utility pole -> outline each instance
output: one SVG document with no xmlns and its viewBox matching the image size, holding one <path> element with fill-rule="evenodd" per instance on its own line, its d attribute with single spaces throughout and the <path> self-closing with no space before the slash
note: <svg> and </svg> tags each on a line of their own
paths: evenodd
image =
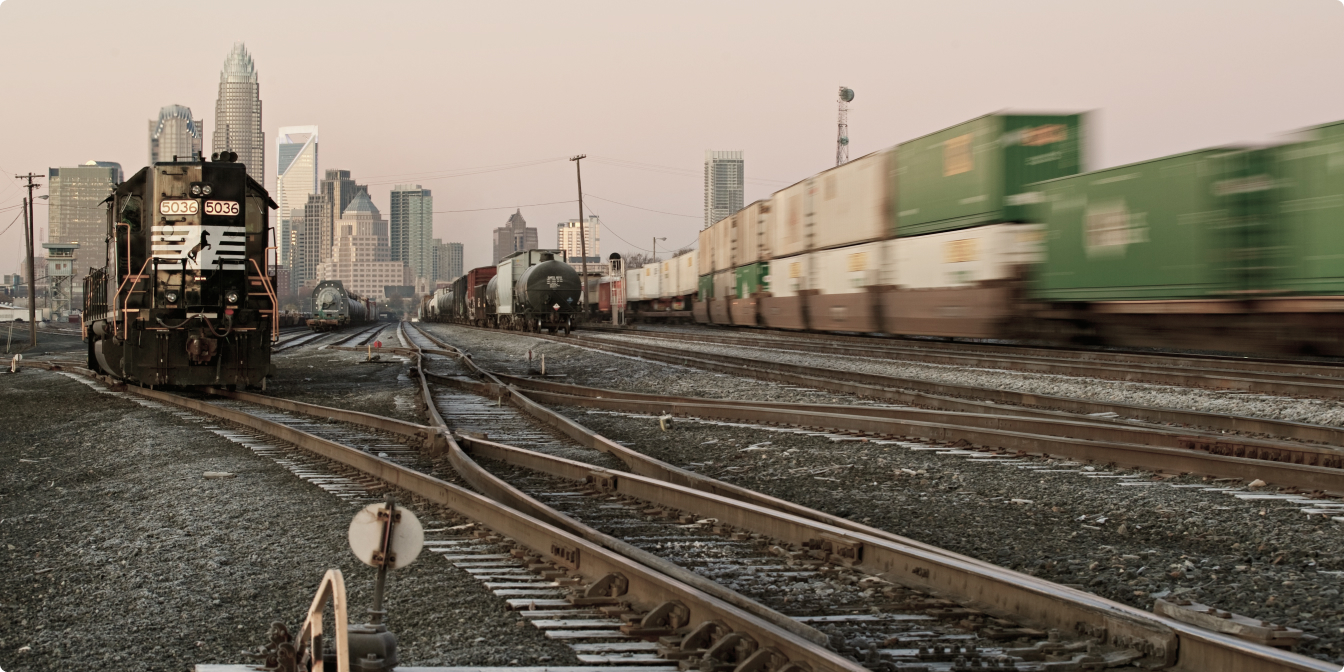
<svg viewBox="0 0 1344 672">
<path fill-rule="evenodd" d="M 653 239 L 652 262 L 657 263 L 656 245 L 659 240 L 666 241 L 665 237 L 660 238 L 655 236 Z"/>
<path fill-rule="evenodd" d="M 584 314 L 588 311 L 587 292 L 588 279 L 586 272 L 586 238 L 582 188 L 581 181 L 581 166 L 580 161 L 587 156 L 582 154 L 574 156 L 570 160 L 576 162 L 576 174 L 578 185 L 579 216 L 581 251 L 581 263 L 582 291 L 581 298 L 582 304 L 580 314 Z"/>
<path fill-rule="evenodd" d="M 27 270 L 30 346 L 36 347 L 37 343 L 37 337 L 35 315 L 36 298 L 33 242 L 33 190 L 42 185 L 32 182 L 36 178 L 41 177 L 41 175 L 30 173 L 26 175 L 16 175 L 16 179 L 27 179 L 28 196 L 23 203 L 23 209 L 25 220 L 25 231 Z"/>
</svg>

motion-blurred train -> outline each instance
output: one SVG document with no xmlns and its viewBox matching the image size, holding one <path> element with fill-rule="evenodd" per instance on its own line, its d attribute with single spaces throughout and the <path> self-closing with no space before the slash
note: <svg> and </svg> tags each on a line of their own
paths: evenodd
<svg viewBox="0 0 1344 672">
<path fill-rule="evenodd" d="M 531 332 L 571 333 L 582 314 L 582 289 L 578 272 L 562 259 L 563 252 L 559 250 L 528 250 L 514 253 L 495 266 L 477 268 L 456 279 L 452 285 L 423 297 L 419 311 L 420 320 L 430 322 L 452 322 Z"/>
<path fill-rule="evenodd" d="M 151 386 L 195 386 L 262 387 L 271 370 L 271 345 L 278 329 L 277 299 L 265 259 L 271 234 L 267 209 L 278 207 L 231 152 L 222 152 L 211 161 L 155 162 L 116 187 L 108 200 L 106 266 L 91 271 L 84 281 L 83 333 L 88 343 L 88 368 L 134 383 Z"/>
<path fill-rule="evenodd" d="M 697 251 L 600 281 L 625 296 L 624 314 L 635 320 L 684 319 L 688 309 L 696 322 L 802 330 L 1264 353 L 1344 355 L 1344 133 L 1344 122 L 1306 129 L 1271 147 L 1233 146 L 1195 151 L 1092 172 L 1082 172 L 1086 115 L 995 113 L 882 150 L 800 181 L 702 230 Z M 605 321 L 611 308 L 590 300 L 589 311 Z"/>
<path fill-rule="evenodd" d="M 341 327 L 362 325 L 374 320 L 376 315 L 376 303 L 346 289 L 340 280 L 323 280 L 314 287 L 312 297 L 314 314 L 306 323 L 314 331 L 328 331 Z"/>
</svg>

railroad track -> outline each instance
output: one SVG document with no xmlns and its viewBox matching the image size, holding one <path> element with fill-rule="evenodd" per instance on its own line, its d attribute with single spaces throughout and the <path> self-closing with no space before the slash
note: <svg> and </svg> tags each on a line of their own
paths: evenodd
<svg viewBox="0 0 1344 672">
<path fill-rule="evenodd" d="M 568 338 L 530 333 L 526 336 L 616 354 L 775 382 L 855 395 L 894 403 L 932 409 L 998 415 L 1021 415 L 1043 417 L 1070 417 L 1091 422 L 1126 423 L 1136 421 L 1164 425 L 1173 425 L 1257 437 L 1275 437 L 1330 446 L 1344 446 L 1344 428 L 1281 420 L 1115 403 L 997 389 L 778 362 L 768 359 L 711 353 L 645 343 L 622 342 L 579 334 Z M 1233 457 L 1241 453 L 1235 437 L 1227 437 L 1224 447 L 1214 446 L 1210 450 L 1228 450 Z"/>
<path fill-rule="evenodd" d="M 280 352 L 301 346 L 311 344 L 330 334 L 330 332 L 315 332 L 305 329 L 302 333 L 298 333 L 276 344 L 272 348 L 272 353 Z"/>
<path fill-rule="evenodd" d="M 599 324 L 585 324 L 586 332 L 611 333 L 727 344 L 778 343 L 796 349 L 812 351 L 820 344 L 828 348 L 835 346 L 848 350 L 856 348 L 862 353 L 873 352 L 896 354 L 954 356 L 1007 358 L 1086 365 L 1093 363 L 1115 366 L 1154 367 L 1160 369 L 1209 369 L 1226 371 L 1236 375 L 1270 374 L 1271 379 L 1282 376 L 1293 377 L 1308 382 L 1328 382 L 1332 379 L 1344 380 L 1344 362 L 1332 359 L 1270 358 L 1212 354 L 1172 353 L 1094 348 L 1044 347 L 1024 345 L 960 342 L 888 336 L 869 336 L 789 331 L 764 330 L 759 328 L 715 326 L 693 329 L 674 329 L 651 327 L 617 327 Z"/>
<path fill-rule="evenodd" d="M 361 480 L 406 490 L 425 501 L 455 510 L 466 534 L 430 542 L 462 568 L 493 579 L 492 591 L 520 591 L 510 604 L 527 610 L 536 625 L 570 637 L 607 662 L 639 656 L 645 661 L 688 659 L 693 667 L 744 670 L 860 670 L 862 662 L 889 669 L 1045 669 L 1045 662 L 1100 665 L 1135 660 L 1177 669 L 1334 670 L 1320 661 L 1236 640 L 891 535 L 845 521 L 846 527 L 819 522 L 829 516 L 662 464 L 601 438 L 548 411 L 460 357 L 469 375 L 444 377 L 509 403 L 581 445 L 603 450 L 635 470 L 666 474 L 664 480 L 449 432 L 437 408 L 429 405 L 430 426 L 240 393 L 228 393 L 231 402 L 220 403 L 131 388 L 134 393 L 201 412 L 311 452 L 318 459 L 357 473 Z M 685 563 L 734 558 L 714 566 L 722 578 L 749 593 L 754 585 L 767 598 L 782 585 L 825 575 L 837 599 L 800 607 L 792 621 L 826 628 L 828 647 L 814 643 L 804 628 L 787 628 L 656 569 L 602 544 L 604 533 L 562 514 L 563 509 L 607 528 L 637 529 L 639 536 L 666 537 L 676 547 L 721 548 L 723 554 L 678 555 Z M 410 449 L 446 455 L 460 478 L 487 497 L 377 454 L 403 442 Z M 363 439 L 362 430 L 313 428 L 316 417 L 377 430 Z M 1005 649 L 998 637 L 1033 639 L 1033 644 Z M 509 479 L 481 468 L 472 456 L 507 465 L 494 469 Z M 426 400 L 434 401 L 430 373 L 418 380 Z M 248 410 L 227 404 L 264 404 L 272 410 Z M 716 535 L 725 545 L 706 545 L 705 535 Z M 417 352 L 418 372 L 428 368 L 425 356 Z M 856 605 L 869 610 L 867 619 L 851 613 Z M 748 495 L 750 504 L 716 492 Z M 541 573 L 532 579 L 518 578 L 531 569 Z M 812 614 L 813 606 L 833 613 Z"/>
</svg>

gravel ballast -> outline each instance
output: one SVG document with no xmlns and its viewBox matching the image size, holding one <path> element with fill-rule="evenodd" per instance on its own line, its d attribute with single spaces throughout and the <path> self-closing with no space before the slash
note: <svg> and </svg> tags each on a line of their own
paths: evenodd
<svg viewBox="0 0 1344 672">
<path fill-rule="evenodd" d="M 149 408 L 125 396 L 103 394 L 83 382 L 55 373 L 26 368 L 21 374 L 0 376 L 0 401 L 8 411 L 0 461 L 0 666 L 9 670 L 60 670 L 91 666 L 108 670 L 187 670 L 197 663 L 242 663 L 239 651 L 260 645 L 273 619 L 297 628 L 326 568 L 343 571 L 353 617 L 361 620 L 370 600 L 374 570 L 358 562 L 350 552 L 345 534 L 356 507 L 296 478 L 281 466 L 207 429 L 221 426 L 163 408 Z M 522 622 L 474 579 L 427 553 L 413 565 L 391 574 L 387 594 L 390 626 L 399 637 L 402 664 L 439 665 L 575 664 L 573 652 Z M 227 472 L 234 477 L 205 479 L 204 472 Z M 431 512 L 421 517 L 429 525 L 440 524 Z"/>
<path fill-rule="evenodd" d="M 1239 499 L 1232 493 L 1172 485 L 1227 486 L 1245 496 L 1265 493 L 1187 478 L 1150 485 L 1120 485 L 1119 481 L 1151 482 L 1148 474 L 1030 459 L 1018 465 L 973 463 L 963 455 L 941 455 L 899 444 L 849 441 L 678 419 L 670 432 L 661 431 L 655 419 L 566 407 L 561 412 L 595 431 L 661 460 L 947 549 L 1089 591 L 1147 610 L 1157 596 L 1192 600 L 1302 630 L 1316 639 L 1299 648 L 1302 653 L 1344 665 L 1344 613 L 1336 606 L 1344 581 L 1344 526 L 1327 515 L 1303 514 L 1307 505 L 1278 500 Z M 562 382 L 635 391 L 716 398 L 855 403 L 855 398 L 733 377 L 541 341 L 523 335 L 427 325 L 444 339 L 469 351 L 481 366 L 506 373 L 527 374 L 527 350 L 547 355 L 547 372 Z M 1164 388 L 1148 392 L 1176 398 L 1190 393 L 1208 400 L 1240 396 L 1139 384 L 1072 379 L 1081 388 L 1111 386 L 1125 403 L 1146 403 L 1123 395 L 1127 388 Z M 969 371 L 966 376 L 998 376 L 1008 380 L 1033 374 Z M 1284 404 L 1328 404 L 1311 400 L 1277 399 Z M 1216 408 L 1207 410 L 1250 413 L 1247 409 Z M 1130 476 L 1137 478 L 1088 478 L 1083 475 Z M 1073 394 L 1052 387 L 1044 393 Z M 1064 471 L 1041 473 L 1050 466 Z"/>
</svg>

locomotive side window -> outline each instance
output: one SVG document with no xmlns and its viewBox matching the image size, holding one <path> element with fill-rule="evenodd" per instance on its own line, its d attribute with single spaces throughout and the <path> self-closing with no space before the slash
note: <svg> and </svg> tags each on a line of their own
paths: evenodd
<svg viewBox="0 0 1344 672">
<path fill-rule="evenodd" d="M 132 194 L 122 202 L 119 215 L 121 223 L 129 225 L 132 231 L 139 232 L 141 229 L 142 199 L 137 195 Z"/>
</svg>

